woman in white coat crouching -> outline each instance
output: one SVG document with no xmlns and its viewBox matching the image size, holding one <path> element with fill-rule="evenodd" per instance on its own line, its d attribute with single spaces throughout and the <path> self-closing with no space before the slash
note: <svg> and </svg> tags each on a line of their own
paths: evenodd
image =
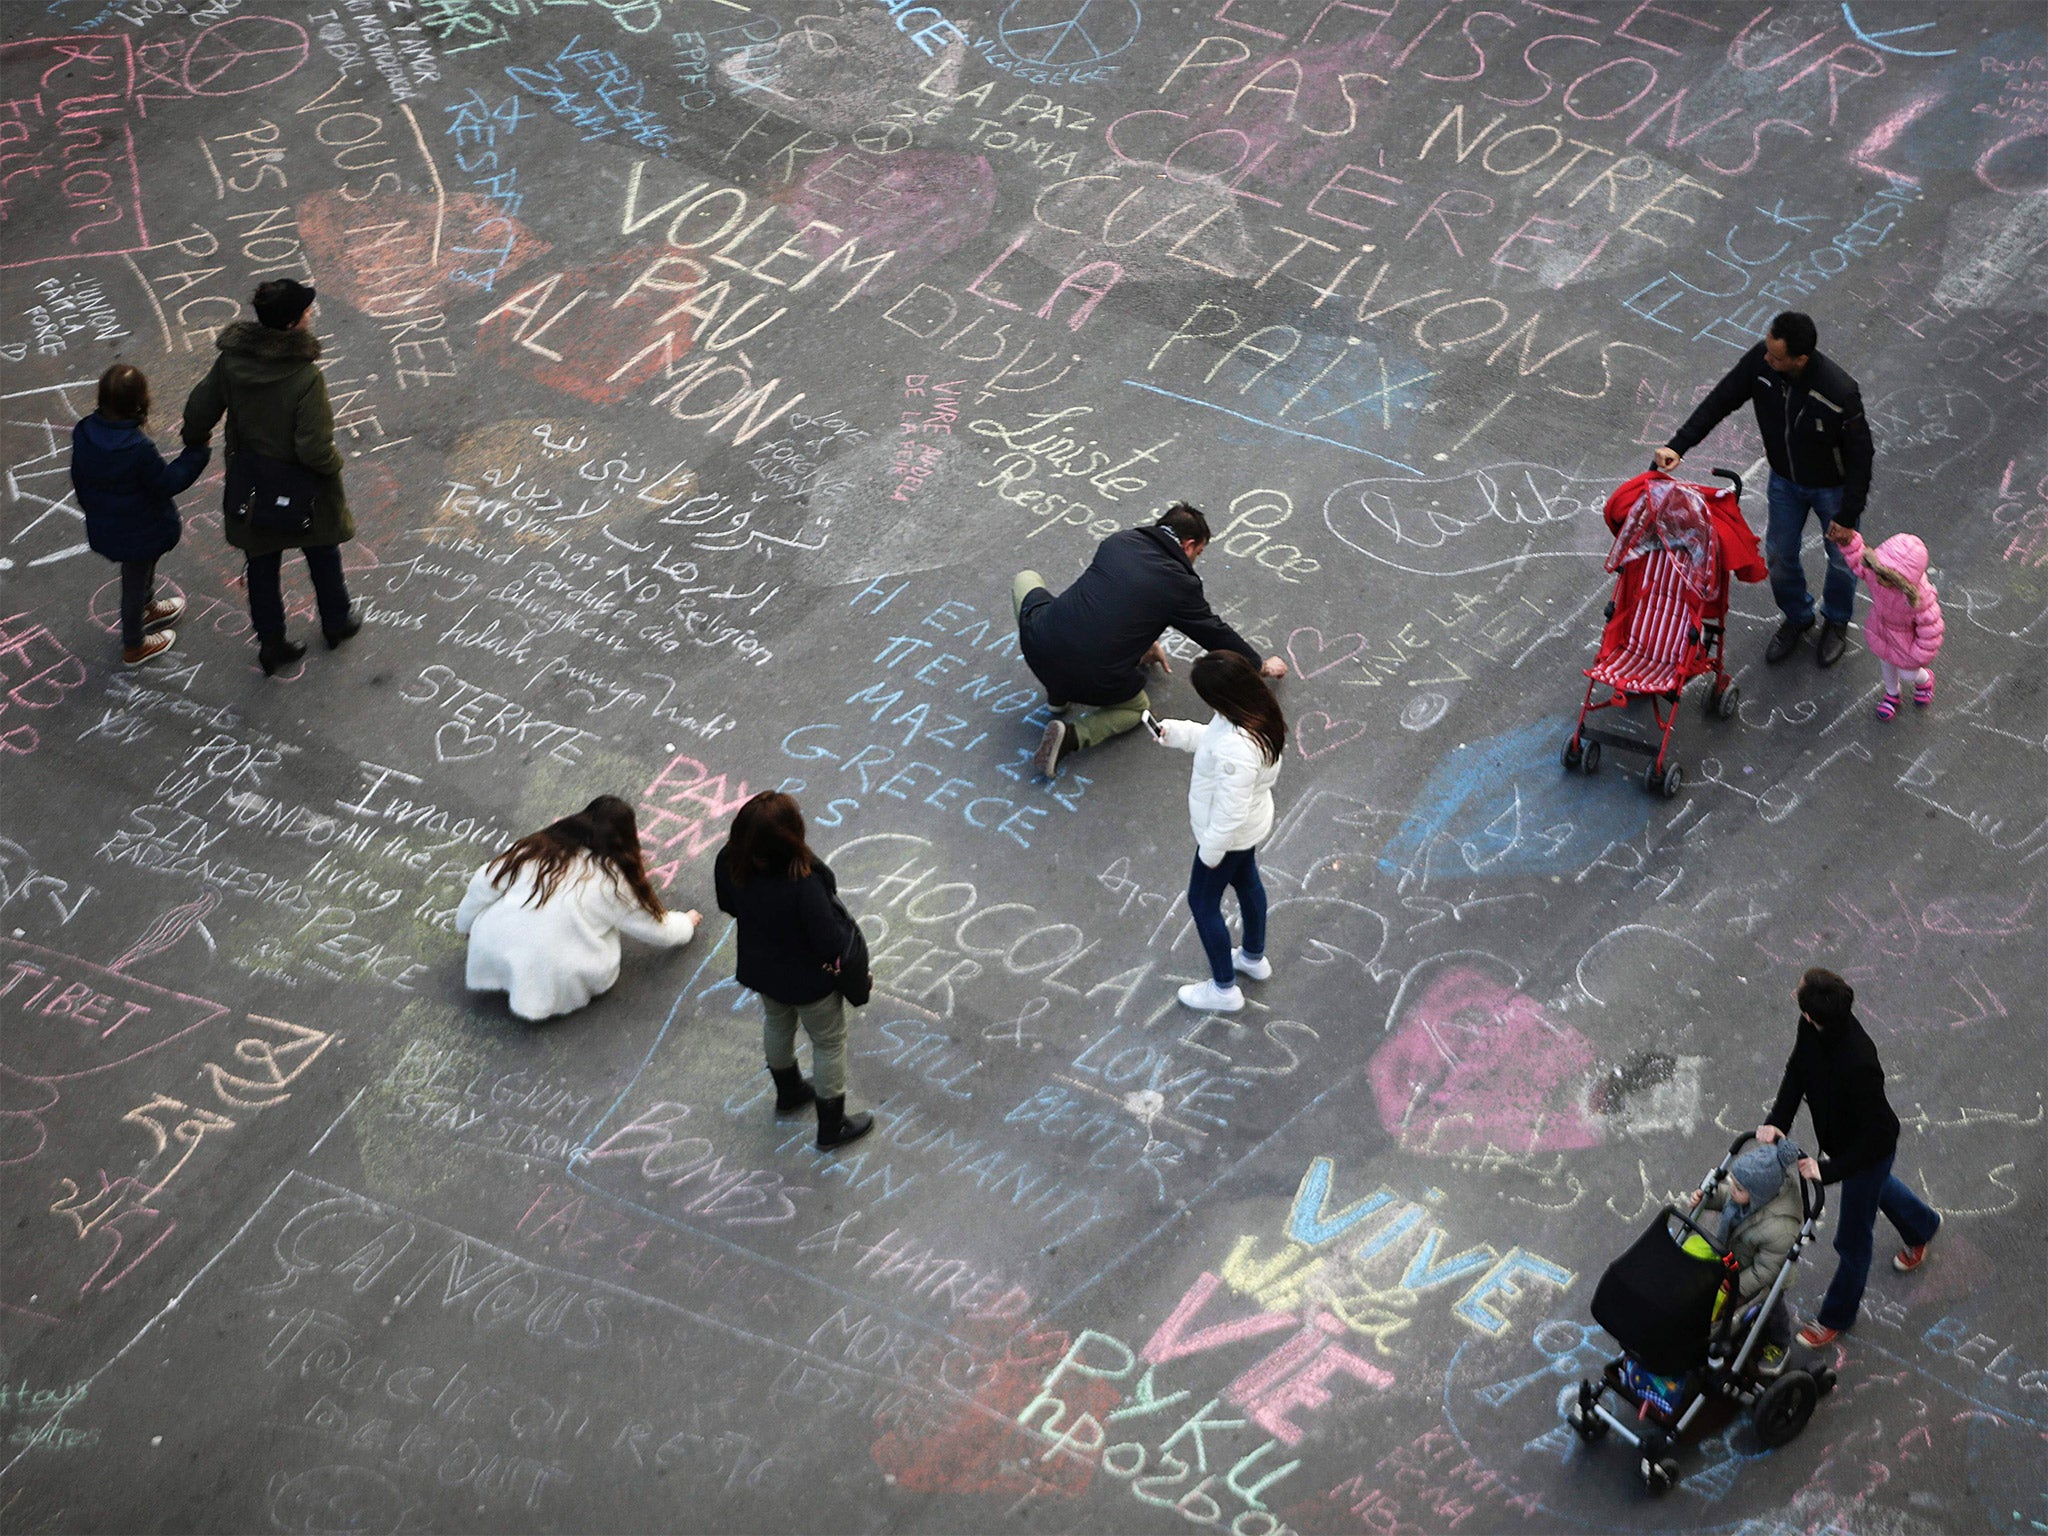
<svg viewBox="0 0 2048 1536">
<path fill-rule="evenodd" d="M 1213 979 L 1181 986 L 1178 998 L 1188 1007 L 1211 1012 L 1235 1012 L 1245 1005 L 1237 974 L 1261 981 L 1273 973 L 1265 954 L 1267 899 L 1256 863 L 1256 845 L 1269 834 L 1274 818 L 1272 794 L 1288 732 L 1280 706 L 1256 669 L 1235 651 L 1211 651 L 1194 663 L 1190 677 L 1197 694 L 1217 712 L 1206 726 L 1178 719 L 1160 722 L 1157 739 L 1163 745 L 1195 754 L 1188 805 L 1197 846 L 1186 898 L 1210 965 Z M 1234 952 L 1220 905 L 1226 886 L 1237 892 L 1243 943 Z"/>
<path fill-rule="evenodd" d="M 471 989 L 508 992 L 512 1012 L 530 1021 L 572 1012 L 614 985 L 620 970 L 620 933 L 666 949 L 688 943 L 702 917 L 698 911 L 667 912 L 647 877 L 632 806 L 609 794 L 517 842 L 473 875 L 456 917 L 456 931 L 469 936 L 466 982 Z"/>
</svg>

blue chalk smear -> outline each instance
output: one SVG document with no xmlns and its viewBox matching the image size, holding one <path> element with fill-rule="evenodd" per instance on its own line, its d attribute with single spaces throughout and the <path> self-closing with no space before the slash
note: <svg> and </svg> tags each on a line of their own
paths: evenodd
<svg viewBox="0 0 2048 1536">
<path fill-rule="evenodd" d="M 1622 793 L 1630 759 L 1618 757 L 1608 783 L 1566 773 L 1559 764 L 1559 749 L 1573 727 L 1572 716 L 1546 717 L 1507 733 L 1454 748 L 1436 765 L 1404 822 L 1379 856 L 1379 868 L 1390 874 L 1442 875 L 1467 879 L 1582 869 L 1612 843 L 1634 838 L 1647 824 L 1652 803 L 1636 784 L 1634 794 Z"/>
</svg>

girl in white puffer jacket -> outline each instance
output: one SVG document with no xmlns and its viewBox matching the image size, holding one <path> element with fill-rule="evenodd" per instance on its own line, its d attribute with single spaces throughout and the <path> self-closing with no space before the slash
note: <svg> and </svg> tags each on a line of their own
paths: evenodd
<svg viewBox="0 0 2048 1536">
<path fill-rule="evenodd" d="M 474 874 L 455 918 L 456 931 L 469 939 L 465 982 L 472 990 L 508 992 L 512 1013 L 534 1022 L 576 1010 L 617 982 L 621 961 L 621 933 L 665 949 L 686 944 L 694 935 L 701 913 L 668 911 L 648 880 L 633 807 L 617 797 L 604 794 L 580 811 L 520 839 Z"/>
<path fill-rule="evenodd" d="M 1212 651 L 1194 663 L 1190 677 L 1197 694 L 1218 713 L 1206 726 L 1183 720 L 1161 721 L 1157 739 L 1162 745 L 1195 754 L 1188 804 L 1197 847 L 1186 899 L 1211 966 L 1212 980 L 1181 986 L 1178 997 L 1188 1007 L 1211 1012 L 1235 1012 L 1245 1005 L 1237 973 L 1261 981 L 1273 973 L 1265 954 L 1267 898 L 1256 864 L 1256 847 L 1271 831 L 1274 815 L 1272 794 L 1286 740 L 1287 725 L 1278 703 L 1256 669 L 1236 652 Z M 1243 945 L 1234 951 L 1220 905 L 1226 885 L 1238 893 Z"/>
</svg>

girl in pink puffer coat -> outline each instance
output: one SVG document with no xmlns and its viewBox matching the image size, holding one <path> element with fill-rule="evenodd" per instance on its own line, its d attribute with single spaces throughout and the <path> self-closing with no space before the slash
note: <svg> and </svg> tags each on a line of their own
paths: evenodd
<svg viewBox="0 0 2048 1536">
<path fill-rule="evenodd" d="M 1910 534 L 1895 534 L 1867 553 L 1859 533 L 1852 530 L 1843 550 L 1849 567 L 1871 588 L 1871 608 L 1864 625 L 1864 644 L 1879 658 L 1885 691 L 1875 713 L 1880 720 L 1891 720 L 1898 710 L 1902 685 L 1912 683 L 1914 704 L 1926 707 L 1932 700 L 1935 683 L 1929 665 L 1938 653 L 1944 636 L 1944 623 L 1935 587 L 1924 578 L 1930 560 L 1924 542 Z"/>
</svg>

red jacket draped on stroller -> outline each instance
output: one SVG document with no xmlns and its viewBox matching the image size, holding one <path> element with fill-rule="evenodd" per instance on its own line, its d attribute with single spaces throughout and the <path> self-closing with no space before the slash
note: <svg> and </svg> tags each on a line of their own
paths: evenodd
<svg viewBox="0 0 2048 1536">
<path fill-rule="evenodd" d="M 1624 482 L 1606 501 L 1603 517 L 1616 540 L 1604 568 L 1618 574 L 1613 610 L 1588 677 L 1626 693 L 1667 692 L 1714 668 L 1719 654 L 1708 655 L 1696 635 L 1705 623 L 1723 620 L 1728 605 L 1728 576 L 1754 584 L 1768 575 L 1762 551 L 1741 513 L 1734 489 L 1681 483 L 1654 469 Z"/>
<path fill-rule="evenodd" d="M 1607 500 L 1603 516 L 1615 539 L 1604 566 L 1618 578 L 1595 662 L 1584 671 L 1589 682 L 1579 718 L 1562 754 L 1565 767 L 1597 772 L 1601 743 L 1652 757 L 1645 783 L 1665 796 L 1676 794 L 1681 778 L 1675 762 L 1667 762 L 1677 694 L 1694 676 L 1713 675 L 1710 710 L 1726 719 L 1738 700 L 1722 666 L 1729 577 L 1756 583 L 1768 574 L 1760 545 L 1740 511 L 1740 480 L 1729 487 L 1708 487 L 1677 481 L 1654 469 L 1624 482 Z M 1586 716 L 1602 709 L 1627 706 L 1630 696 L 1650 696 L 1657 730 L 1655 739 L 1589 727 Z M 1604 686 L 1613 696 L 1596 704 L 1593 694 Z"/>
</svg>

